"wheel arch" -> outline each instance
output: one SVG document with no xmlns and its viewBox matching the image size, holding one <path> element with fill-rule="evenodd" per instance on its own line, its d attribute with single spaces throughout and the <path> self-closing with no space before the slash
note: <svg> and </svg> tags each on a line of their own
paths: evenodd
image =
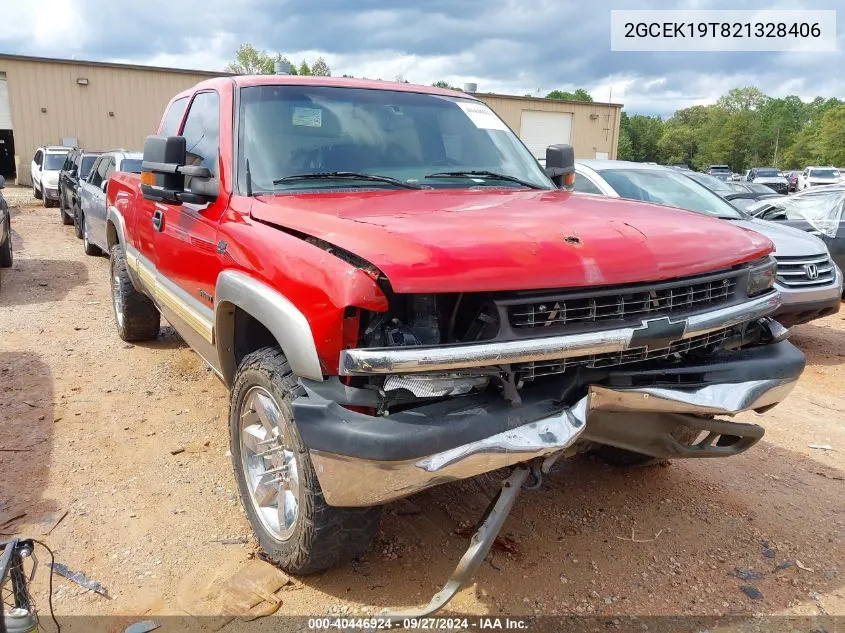
<svg viewBox="0 0 845 633">
<path fill-rule="evenodd" d="M 237 328 L 246 326 L 243 322 L 239 322 L 239 314 L 244 314 L 263 328 L 281 348 L 294 374 L 301 377 L 322 381 L 323 374 L 316 347 L 308 320 L 290 300 L 266 284 L 243 272 L 230 270 L 219 274 L 215 290 L 214 338 L 222 377 L 227 386 L 231 386 L 238 365 L 238 351 L 236 345 Z M 263 337 L 258 333 L 259 341 Z"/>
<path fill-rule="evenodd" d="M 106 236 L 107 244 L 109 251 L 116 243 L 125 244 L 125 223 L 122 215 L 113 205 L 107 208 L 106 227 Z M 81 200 L 79 206 L 81 212 Z"/>
</svg>

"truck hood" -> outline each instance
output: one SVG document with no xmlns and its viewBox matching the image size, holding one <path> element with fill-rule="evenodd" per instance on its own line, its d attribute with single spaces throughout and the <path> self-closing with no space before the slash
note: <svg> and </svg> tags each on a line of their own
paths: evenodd
<svg viewBox="0 0 845 633">
<path fill-rule="evenodd" d="M 786 225 L 759 219 L 733 221 L 734 225 L 758 232 L 773 242 L 775 248 L 774 253 L 775 257 L 782 256 L 795 257 L 828 255 L 827 247 L 822 240 L 802 230 Z"/>
<path fill-rule="evenodd" d="M 558 191 L 521 191 L 477 189 L 404 190 L 294 194 L 255 197 L 250 214 L 256 220 L 300 234 L 316 237 L 365 259 L 380 269 L 388 278 L 394 291 L 402 293 L 467 292 L 599 286 L 663 280 L 719 270 L 767 255 L 772 250 L 771 242 L 757 233 L 714 218 L 657 205 Z"/>
</svg>

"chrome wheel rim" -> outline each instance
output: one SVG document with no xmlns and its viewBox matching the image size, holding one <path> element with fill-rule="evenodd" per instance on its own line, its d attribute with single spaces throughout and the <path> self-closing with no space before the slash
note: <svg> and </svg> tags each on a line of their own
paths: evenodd
<svg viewBox="0 0 845 633">
<path fill-rule="evenodd" d="M 286 541 L 292 536 L 299 516 L 300 488 L 298 469 L 291 434 L 290 422 L 286 419 L 274 397 L 264 387 L 254 386 L 245 394 L 240 411 L 240 442 L 242 467 L 251 502 L 259 519 L 267 531 L 277 540 Z"/>
<path fill-rule="evenodd" d="M 83 236 L 83 244 L 85 249 L 87 250 L 89 245 L 87 229 L 87 225 L 83 215 L 80 220 Z"/>
<path fill-rule="evenodd" d="M 119 327 L 123 326 L 124 319 L 123 306 L 123 301 L 121 291 L 122 284 L 118 273 L 114 264 L 114 259 L 112 259 L 111 267 L 112 271 L 112 293 L 115 316 Z"/>
</svg>

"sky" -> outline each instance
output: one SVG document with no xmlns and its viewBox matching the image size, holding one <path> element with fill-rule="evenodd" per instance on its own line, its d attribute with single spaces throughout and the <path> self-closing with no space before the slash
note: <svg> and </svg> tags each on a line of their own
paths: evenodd
<svg viewBox="0 0 845 633">
<path fill-rule="evenodd" d="M 629 113 L 669 115 L 678 108 L 713 102 L 732 87 L 755 85 L 770 96 L 845 97 L 845 5 L 839 0 L 746 1 L 692 0 L 677 1 L 463 0 L 356 0 L 323 0 L 316 2 L 281 0 L 148 0 L 123 2 L 111 0 L 41 0 L 4 6 L 4 34 L 0 42 L 1 53 L 134 63 L 222 71 L 242 42 L 270 52 L 281 52 L 294 62 L 324 57 L 335 74 L 392 80 L 400 76 L 414 83 L 428 84 L 441 79 L 459 87 L 467 82 L 477 82 L 479 91 L 543 96 L 553 89 L 587 88 L 596 101 L 622 102 Z M 610 10 L 614 8 L 743 9 L 837 9 L 837 52 L 793 52 L 635 53 L 610 51 Z"/>
</svg>

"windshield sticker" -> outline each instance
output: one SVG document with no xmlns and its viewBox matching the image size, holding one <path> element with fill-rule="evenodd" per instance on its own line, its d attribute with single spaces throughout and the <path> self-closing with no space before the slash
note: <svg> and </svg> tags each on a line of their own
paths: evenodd
<svg viewBox="0 0 845 633">
<path fill-rule="evenodd" d="M 464 112 L 477 128 L 484 129 L 505 130 L 508 128 L 500 118 L 489 108 L 485 105 L 480 103 L 476 103 L 457 101 L 457 104 Z"/>
<path fill-rule="evenodd" d="M 322 109 L 318 108 L 313 108 L 295 107 L 293 110 L 292 124 L 296 126 L 317 127 L 321 127 L 322 123 Z"/>
</svg>

